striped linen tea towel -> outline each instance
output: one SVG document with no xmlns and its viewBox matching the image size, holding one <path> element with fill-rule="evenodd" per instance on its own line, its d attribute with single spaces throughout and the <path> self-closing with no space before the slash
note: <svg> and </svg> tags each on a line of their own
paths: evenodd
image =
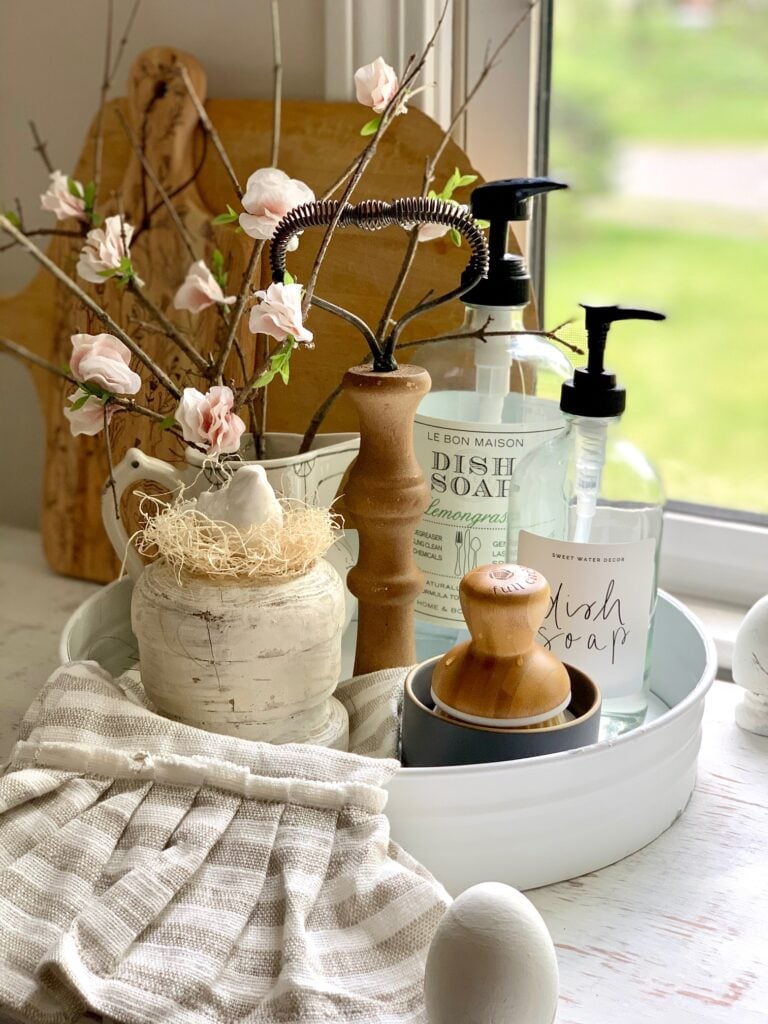
<svg viewBox="0 0 768 1024">
<path fill-rule="evenodd" d="M 114 680 L 93 662 L 63 666 L 49 680 L 29 710 L 5 775 L 0 778 L 0 1016 L 42 1024 L 71 1024 L 92 1013 L 126 1024 L 332 1024 L 423 1024 L 423 974 L 429 943 L 450 898 L 430 874 L 389 839 L 383 786 L 398 768 L 398 761 L 299 745 L 272 746 L 204 732 L 155 715 L 130 676 Z M 370 754 L 396 750 L 396 706 L 403 673 L 391 672 L 345 683 L 340 694 L 351 711 L 351 736 Z"/>
</svg>

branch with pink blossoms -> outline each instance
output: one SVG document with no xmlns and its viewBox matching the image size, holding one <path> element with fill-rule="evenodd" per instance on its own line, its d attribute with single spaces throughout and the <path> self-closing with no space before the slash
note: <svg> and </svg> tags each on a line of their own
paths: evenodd
<svg viewBox="0 0 768 1024">
<path fill-rule="evenodd" d="M 108 330 L 112 334 L 123 342 L 137 358 L 155 377 L 160 384 L 175 398 L 179 398 L 181 393 L 176 385 L 160 366 L 111 318 L 107 312 L 86 293 L 56 264 L 8 220 L 6 216 L 0 214 L 0 228 L 11 236 L 21 245 L 55 278 L 63 284 Z"/>
</svg>

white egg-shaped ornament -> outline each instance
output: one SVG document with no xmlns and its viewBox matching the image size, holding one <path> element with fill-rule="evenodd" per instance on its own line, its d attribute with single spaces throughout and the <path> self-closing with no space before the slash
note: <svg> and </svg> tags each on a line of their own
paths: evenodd
<svg viewBox="0 0 768 1024">
<path fill-rule="evenodd" d="M 734 682 L 745 690 L 744 698 L 736 708 L 735 715 L 736 722 L 742 729 L 763 736 L 768 736 L 768 594 L 759 600 L 746 615 L 738 631 L 734 644 L 732 671 Z"/>
<path fill-rule="evenodd" d="M 428 955 L 425 977 L 425 999 L 429 1024 L 552 1024 L 556 1013 L 559 987 L 559 974 L 554 946 L 543 919 L 530 901 L 518 891 L 502 883 L 482 883 L 463 892 L 447 910 L 436 931 Z"/>
</svg>

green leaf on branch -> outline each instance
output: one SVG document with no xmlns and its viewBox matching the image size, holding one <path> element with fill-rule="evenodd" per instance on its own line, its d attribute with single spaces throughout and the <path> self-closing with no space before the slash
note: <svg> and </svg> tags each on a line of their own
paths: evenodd
<svg viewBox="0 0 768 1024">
<path fill-rule="evenodd" d="M 369 121 L 361 128 L 360 133 L 362 137 L 373 135 L 378 129 L 381 123 L 381 116 L 377 116 Z"/>
<path fill-rule="evenodd" d="M 226 288 L 228 277 L 228 273 L 224 268 L 224 258 L 222 253 L 218 249 L 214 249 L 211 257 L 213 277 L 222 289 Z"/>
<path fill-rule="evenodd" d="M 238 220 L 238 213 L 227 203 L 227 212 L 219 215 L 213 218 L 212 223 L 215 225 L 232 223 Z"/>
<path fill-rule="evenodd" d="M 93 180 L 85 185 L 83 193 L 83 197 L 85 204 L 86 212 L 92 211 L 96 196 L 96 185 Z"/>
<path fill-rule="evenodd" d="M 457 229 L 451 228 L 449 232 L 449 236 L 454 245 L 461 248 L 462 240 L 461 235 Z"/>
<path fill-rule="evenodd" d="M 12 211 L 3 211 L 2 215 L 15 227 L 18 229 L 21 229 L 21 223 L 20 219 L 16 213 Z"/>
<path fill-rule="evenodd" d="M 466 175 L 462 175 L 457 167 L 449 177 L 440 193 L 429 192 L 429 198 L 441 199 L 447 201 L 452 201 L 453 194 L 458 189 L 471 185 L 477 180 L 478 176 L 470 174 Z"/>
<path fill-rule="evenodd" d="M 295 280 L 288 270 L 284 271 L 283 284 L 289 285 L 294 284 Z"/>
<path fill-rule="evenodd" d="M 490 221 L 481 219 L 476 219 L 475 222 L 478 228 L 485 230 L 490 227 Z"/>
<path fill-rule="evenodd" d="M 166 416 L 159 424 L 161 430 L 167 430 L 175 427 L 178 425 L 173 415 Z"/>
<path fill-rule="evenodd" d="M 271 383 L 278 374 L 285 385 L 289 383 L 290 366 L 289 362 L 295 346 L 295 340 L 290 334 L 281 347 L 271 355 L 269 368 L 257 378 L 253 386 L 255 388 L 264 387 Z"/>
<path fill-rule="evenodd" d="M 452 195 L 459 183 L 461 176 L 460 171 L 456 167 L 448 179 L 440 195 L 441 198 L 447 200 L 451 199 Z"/>
<path fill-rule="evenodd" d="M 83 381 L 78 384 L 80 389 L 86 392 L 89 397 L 94 397 L 105 402 L 112 396 L 111 393 L 103 389 L 99 386 L 89 381 Z"/>
<path fill-rule="evenodd" d="M 88 393 L 81 395 L 73 404 L 72 402 L 71 411 L 77 411 L 82 408 L 85 404 L 92 396 Z"/>
<path fill-rule="evenodd" d="M 84 195 L 82 190 L 82 186 L 72 178 L 68 176 L 67 181 L 68 190 L 71 195 L 79 199 L 83 199 Z"/>
</svg>

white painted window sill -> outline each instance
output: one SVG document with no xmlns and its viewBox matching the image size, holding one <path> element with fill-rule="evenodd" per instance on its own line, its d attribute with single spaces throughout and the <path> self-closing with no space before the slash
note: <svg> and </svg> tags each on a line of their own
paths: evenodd
<svg viewBox="0 0 768 1024">
<path fill-rule="evenodd" d="M 687 605 L 694 614 L 700 618 L 707 631 L 714 640 L 718 658 L 718 679 L 730 681 L 731 675 L 733 647 L 737 631 L 748 609 L 746 606 L 722 603 L 714 599 L 706 599 L 677 592 L 673 595 Z"/>
</svg>

